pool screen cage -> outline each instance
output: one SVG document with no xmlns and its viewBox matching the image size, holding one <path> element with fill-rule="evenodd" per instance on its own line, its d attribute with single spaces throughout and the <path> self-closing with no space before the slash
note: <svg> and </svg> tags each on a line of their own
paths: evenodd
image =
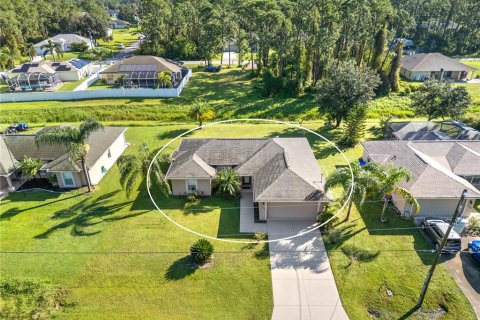
<svg viewBox="0 0 480 320">
<path fill-rule="evenodd" d="M 52 87 L 61 82 L 61 81 L 57 73 L 31 72 L 33 73 L 20 73 L 17 77 L 6 80 L 9 88 L 12 91 L 16 90 L 17 88 L 23 91 L 28 90 L 44 90 Z"/>
<path fill-rule="evenodd" d="M 123 87 L 126 88 L 168 88 L 167 84 L 163 82 L 159 78 L 159 72 L 151 71 L 140 71 L 138 72 L 131 72 L 123 78 Z M 175 76 L 173 75 L 171 76 L 172 84 L 175 84 Z"/>
</svg>

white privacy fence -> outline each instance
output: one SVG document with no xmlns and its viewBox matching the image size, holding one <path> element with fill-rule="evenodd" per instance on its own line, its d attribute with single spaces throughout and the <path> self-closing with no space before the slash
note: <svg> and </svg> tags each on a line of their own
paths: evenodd
<svg viewBox="0 0 480 320">
<path fill-rule="evenodd" d="M 188 72 L 182 80 L 177 88 L 169 88 L 149 89 L 151 88 L 115 89 L 89 90 L 83 90 L 59 92 L 30 92 L 4 93 L 0 94 L 0 103 L 7 102 L 47 101 L 50 100 L 77 100 L 86 99 L 109 98 L 153 98 L 174 97 L 178 97 L 182 91 L 185 85 L 189 80 L 191 76 L 191 70 L 188 70 Z M 94 82 L 97 78 L 92 77 L 91 81 L 88 85 Z M 83 85 L 85 82 L 80 85 Z"/>
</svg>

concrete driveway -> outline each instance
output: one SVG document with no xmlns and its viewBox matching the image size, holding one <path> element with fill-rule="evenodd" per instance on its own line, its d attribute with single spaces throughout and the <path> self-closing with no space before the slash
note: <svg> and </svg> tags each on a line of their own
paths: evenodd
<svg viewBox="0 0 480 320">
<path fill-rule="evenodd" d="M 462 237 L 462 249 L 464 250 L 453 258 L 446 261 L 446 265 L 453 277 L 469 300 L 475 311 L 477 316 L 480 320 L 480 264 L 471 257 L 467 250 L 467 243 L 475 239 L 472 237 Z"/>
<path fill-rule="evenodd" d="M 342 306 L 324 245 L 319 230 L 315 230 L 305 235 L 289 240 L 283 240 L 269 244 L 274 306 L 272 320 L 348 319 Z M 308 230 L 315 221 L 267 221 L 267 228 L 269 239 L 278 239 L 293 235 L 303 230 Z"/>
</svg>

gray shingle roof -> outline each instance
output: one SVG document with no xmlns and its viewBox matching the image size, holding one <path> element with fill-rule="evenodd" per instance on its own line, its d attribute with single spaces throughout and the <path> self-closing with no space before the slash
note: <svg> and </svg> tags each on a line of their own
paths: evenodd
<svg viewBox="0 0 480 320">
<path fill-rule="evenodd" d="M 439 72 L 443 69 L 445 71 L 476 71 L 477 69 L 464 64 L 458 61 L 445 56 L 439 53 L 420 53 L 418 54 L 402 56 L 401 63 L 402 67 L 408 70 L 413 71 L 435 72 Z"/>
<path fill-rule="evenodd" d="M 480 141 L 366 141 L 361 143 L 372 160 L 381 163 L 390 162 L 399 167 L 407 167 L 411 172 L 413 177 L 411 181 L 401 185 L 406 188 L 417 198 L 458 198 L 464 188 L 469 189 L 469 197 L 480 197 L 480 191 L 460 176 L 466 176 L 474 174 L 480 175 L 480 153 L 475 152 L 474 149 L 480 149 Z"/>
<path fill-rule="evenodd" d="M 57 35 L 52 37 L 35 44 L 34 47 L 38 47 L 44 45 L 48 43 L 48 40 L 51 40 L 53 42 L 57 42 L 64 41 L 68 43 L 80 42 L 84 42 L 88 43 L 92 42 L 89 39 L 79 35 L 75 34 L 59 34 Z"/>
<path fill-rule="evenodd" d="M 0 136 L 0 176 L 6 176 L 11 174 L 19 165 L 18 161 L 15 159 L 11 152 L 8 148 L 4 140 L 3 136 Z"/>
<path fill-rule="evenodd" d="M 459 122 L 446 121 L 442 122 L 426 121 L 413 121 L 409 122 L 391 122 L 388 124 L 391 129 L 394 136 L 401 140 L 480 140 L 480 132 Z"/>
<path fill-rule="evenodd" d="M 175 153 L 173 161 L 167 173 L 167 179 L 204 178 L 213 178 L 216 172 L 215 166 L 231 166 L 242 176 L 253 176 L 254 201 L 300 201 L 309 200 L 316 201 L 321 200 L 328 201 L 329 197 L 325 196 L 323 190 L 323 176 L 306 138 L 274 138 L 272 139 L 184 139 Z"/>
</svg>

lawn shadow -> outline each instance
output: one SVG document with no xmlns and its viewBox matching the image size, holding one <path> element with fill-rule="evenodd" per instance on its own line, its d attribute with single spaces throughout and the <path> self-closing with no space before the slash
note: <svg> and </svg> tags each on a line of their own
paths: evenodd
<svg viewBox="0 0 480 320">
<path fill-rule="evenodd" d="M 396 212 L 390 204 L 385 214 L 386 222 L 382 223 L 380 220 L 380 216 L 382 208 L 382 203 L 367 203 L 362 206 L 357 208 L 366 226 L 366 228 L 370 235 L 395 236 L 411 236 L 414 248 L 424 265 L 430 265 L 433 259 L 433 255 L 431 251 L 433 248 L 419 229 L 412 220 L 405 219 L 397 215 Z M 387 237 L 384 241 L 388 241 Z"/>
<path fill-rule="evenodd" d="M 338 223 L 334 230 L 329 230 L 327 234 L 326 233 L 326 238 L 325 245 L 328 250 L 336 249 L 340 247 L 348 240 L 366 229 L 365 227 L 358 229 L 356 228 L 357 224 L 355 221 L 345 221 Z"/>
<path fill-rule="evenodd" d="M 192 128 L 186 128 L 184 129 L 179 129 L 169 130 L 164 132 L 160 132 L 157 136 L 158 139 L 160 140 L 167 139 L 171 139 L 175 138 L 180 135 L 186 132 Z M 181 137 L 184 138 L 185 138 L 191 135 L 194 132 L 191 132 L 185 135 Z"/>
<path fill-rule="evenodd" d="M 349 258 L 349 262 L 345 267 L 345 268 L 349 268 L 357 262 L 370 262 L 374 260 L 379 256 L 380 252 L 381 251 L 375 250 L 367 250 L 351 244 L 347 244 L 347 245 L 341 247 L 341 251 Z"/>
<path fill-rule="evenodd" d="M 97 225 L 101 225 L 105 222 L 114 222 L 138 216 L 147 212 L 133 213 L 119 216 L 109 217 L 120 210 L 132 204 L 134 201 L 127 201 L 119 203 L 111 203 L 120 190 L 116 190 L 94 198 L 86 198 L 67 209 L 60 210 L 54 213 L 51 218 L 53 220 L 59 220 L 68 219 L 48 229 L 44 232 L 35 236 L 35 238 L 40 239 L 48 238 L 54 232 L 64 229 L 70 229 L 70 235 L 83 237 L 96 235 L 102 231 L 102 227 L 96 228 Z"/>
<path fill-rule="evenodd" d="M 0 221 L 4 220 L 8 220 L 23 212 L 31 210 L 40 208 L 58 202 L 66 200 L 80 196 L 85 194 L 80 193 L 73 195 L 69 197 L 61 198 L 57 200 L 45 202 L 51 199 L 59 198 L 61 194 L 59 193 L 54 194 L 49 192 L 35 191 L 34 197 L 31 197 L 30 201 L 45 201 L 42 204 L 30 207 L 20 209 L 19 207 L 9 209 L 4 212 L 0 215 Z M 9 196 L 9 200 L 22 202 L 27 200 L 28 196 L 27 195 L 23 196 L 19 196 L 18 194 L 13 195 L 11 193 Z"/>
<path fill-rule="evenodd" d="M 168 281 L 177 281 L 182 279 L 194 273 L 198 268 L 198 267 L 191 259 L 189 255 L 187 255 L 177 260 L 169 266 L 165 273 L 164 278 Z"/>
</svg>

